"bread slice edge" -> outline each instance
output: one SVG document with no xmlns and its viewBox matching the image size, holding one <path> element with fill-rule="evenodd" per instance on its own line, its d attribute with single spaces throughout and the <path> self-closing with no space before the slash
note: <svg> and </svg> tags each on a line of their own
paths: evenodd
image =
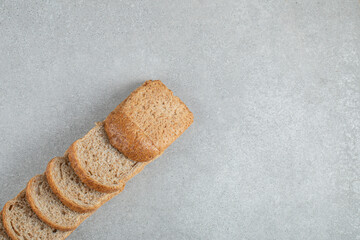
<svg viewBox="0 0 360 240">
<path fill-rule="evenodd" d="M 107 198 L 103 198 L 105 199 L 92 207 L 84 207 L 78 204 L 70 199 L 64 194 L 62 192 L 57 186 L 54 179 L 53 178 L 52 171 L 54 167 L 54 163 L 56 159 L 57 158 L 53 158 L 48 164 L 45 174 L 48 182 L 53 192 L 60 200 L 64 205 L 75 211 L 82 213 L 90 212 L 94 211 L 100 207 L 105 203 L 121 192 L 124 188 L 125 186 L 117 192 L 111 193 L 109 193 Z"/>
<path fill-rule="evenodd" d="M 82 139 L 79 139 L 73 143 L 69 148 L 66 153 L 66 155 L 68 158 L 71 166 L 75 172 L 78 177 L 79 177 L 81 181 L 91 188 L 100 192 L 107 193 L 111 193 L 119 191 L 123 188 L 123 184 L 119 184 L 116 186 L 109 186 L 102 184 L 91 178 L 86 174 L 86 170 L 82 167 L 80 161 L 79 162 L 76 152 L 77 154 L 77 149 L 76 144 Z"/>
<path fill-rule="evenodd" d="M 32 196 L 31 191 L 32 184 L 33 184 L 37 177 L 42 176 L 40 175 L 35 175 L 28 183 L 26 189 L 26 199 L 28 202 L 31 208 L 34 212 L 39 218 L 42 221 L 51 227 L 62 231 L 69 231 L 74 230 L 86 219 L 79 219 L 76 224 L 72 227 L 65 227 L 61 225 L 57 224 L 53 222 L 45 215 L 40 211 L 34 202 L 35 201 Z M 89 214 L 88 218 L 90 216 Z"/>
</svg>

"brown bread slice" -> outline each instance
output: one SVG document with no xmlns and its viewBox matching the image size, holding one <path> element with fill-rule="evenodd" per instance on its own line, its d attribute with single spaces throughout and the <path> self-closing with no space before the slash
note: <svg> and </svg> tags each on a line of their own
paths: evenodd
<svg viewBox="0 0 360 240">
<path fill-rule="evenodd" d="M 101 192 L 116 192 L 122 189 L 125 182 L 133 176 L 140 172 L 148 163 L 143 163 L 134 161 L 127 158 L 110 144 L 104 129 L 103 123 L 97 123 L 95 127 L 88 132 L 84 137 L 74 142 L 67 151 L 67 155 L 72 167 L 81 180 L 83 182 L 90 187 Z"/>
<path fill-rule="evenodd" d="M 2 216 L 2 212 L 0 212 L 0 240 L 10 240 L 10 238 L 7 234 L 3 226 Z"/>
<path fill-rule="evenodd" d="M 52 228 L 40 220 L 37 216 L 32 210 L 26 199 L 26 194 L 24 190 L 18 194 L 18 196 L 11 200 L 6 203 L 3 209 L 3 213 L 2 215 L 4 228 L 11 239 L 16 240 L 45 239 L 43 240 L 55 240 L 64 239 L 70 235 L 72 231 L 63 231 Z"/>
<path fill-rule="evenodd" d="M 82 212 L 87 212 L 95 210 L 120 192 L 124 189 L 125 183 L 122 187 L 119 192 L 109 193 L 105 193 L 99 192 L 89 187 L 81 181 L 72 168 L 71 169 L 70 163 L 67 158 L 63 157 L 56 157 L 50 161 L 47 167 L 46 172 L 46 176 L 51 189 L 54 193 L 61 201 L 65 205 L 75 211 Z"/>
<path fill-rule="evenodd" d="M 105 130 L 109 138 L 112 145 L 130 159 L 142 162 L 152 160 L 161 155 L 166 148 L 170 145 L 193 123 L 193 114 L 181 100 L 177 97 L 159 80 L 153 81 L 147 81 L 134 91 L 119 105 L 115 109 L 105 120 Z"/>
<path fill-rule="evenodd" d="M 30 180 L 27 185 L 26 192 L 27 201 L 30 205 L 32 209 L 41 220 L 50 226 L 59 230 L 68 231 L 76 229 L 84 220 L 92 214 L 92 212 L 85 213 L 81 213 L 74 211 L 62 204 L 60 200 L 52 191 L 46 179 L 46 175 L 37 175 Z"/>
</svg>

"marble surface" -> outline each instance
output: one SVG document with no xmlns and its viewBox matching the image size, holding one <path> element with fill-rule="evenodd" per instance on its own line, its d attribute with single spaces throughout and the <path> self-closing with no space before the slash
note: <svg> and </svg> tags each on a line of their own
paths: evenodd
<svg viewBox="0 0 360 240">
<path fill-rule="evenodd" d="M 0 0 L 0 205 L 4 204 L 22 190 L 31 177 L 44 171 L 48 161 L 56 156 L 61 156 L 70 144 L 91 129 L 95 121 L 100 121 L 135 88 L 147 79 L 160 79 L 186 103 L 195 115 L 195 122 L 162 156 L 129 182 L 123 193 L 105 205 L 75 231 L 68 239 L 238 239 L 242 240 L 277 239 L 360 239 L 360 3 L 356 0 L 291 0 L 247 1 L 241 0 L 207 1 L 203 0 L 145 1 L 16 1 Z"/>
</svg>

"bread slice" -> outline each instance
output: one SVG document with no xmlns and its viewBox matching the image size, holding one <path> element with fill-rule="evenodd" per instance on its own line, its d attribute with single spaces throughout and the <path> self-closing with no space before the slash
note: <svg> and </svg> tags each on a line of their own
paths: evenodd
<svg viewBox="0 0 360 240">
<path fill-rule="evenodd" d="M 177 97 L 159 80 L 153 81 L 147 81 L 134 91 L 119 105 L 115 109 L 105 120 L 105 130 L 109 138 L 112 145 L 130 159 L 141 162 L 152 160 L 162 154 L 164 150 L 178 138 L 193 122 L 193 114 L 181 100 Z"/>
<path fill-rule="evenodd" d="M 143 163 L 134 161 L 127 158 L 120 152 L 110 144 L 104 129 L 103 123 L 97 123 L 95 127 L 88 132 L 84 137 L 74 142 L 67 151 L 67 155 L 72 167 L 81 180 L 83 182 L 90 187 L 98 191 L 107 193 L 112 192 L 116 192 L 122 189 L 125 182 L 133 176 L 140 172 L 148 163 Z"/>
<path fill-rule="evenodd" d="M 73 169 L 71 168 L 70 163 L 67 158 L 63 157 L 56 157 L 50 161 L 47 167 L 46 172 L 46 176 L 51 189 L 54 193 L 61 201 L 65 205 L 71 209 L 75 211 L 82 212 L 89 212 L 95 210 L 120 192 L 124 189 L 125 184 L 121 187 L 120 191 L 112 193 L 105 193 L 99 192 L 89 187 L 81 181 L 79 177 L 75 173 Z"/>
<path fill-rule="evenodd" d="M 3 226 L 2 216 L 2 212 L 0 212 L 0 240 L 10 240 L 10 239 L 6 232 L 4 227 Z"/>
<path fill-rule="evenodd" d="M 4 206 L 2 215 L 4 228 L 11 239 L 16 240 L 45 239 L 48 240 L 55 240 L 64 239 L 70 235 L 72 231 L 63 231 L 52 228 L 40 220 L 37 216 L 32 210 L 26 199 L 26 194 L 24 189 L 21 193 L 12 200 L 8 201 Z"/>
<path fill-rule="evenodd" d="M 84 220 L 92 214 L 92 212 L 85 213 L 81 213 L 74 211 L 62 204 L 60 200 L 52 191 L 46 179 L 46 175 L 37 175 L 30 180 L 27 185 L 26 192 L 27 201 L 30 205 L 32 209 L 41 220 L 50 226 L 59 230 L 68 231 L 76 229 Z"/>
</svg>

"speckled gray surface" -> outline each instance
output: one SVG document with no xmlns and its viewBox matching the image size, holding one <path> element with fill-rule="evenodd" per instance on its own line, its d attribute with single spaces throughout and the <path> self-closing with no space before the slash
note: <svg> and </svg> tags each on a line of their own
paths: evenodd
<svg viewBox="0 0 360 240">
<path fill-rule="evenodd" d="M 129 1 L 0 1 L 0 201 L 2 205 L 21 191 L 31 177 L 44 171 L 47 163 L 52 157 L 61 155 L 73 141 L 82 136 L 93 126 L 93 122 L 101 120 L 136 87 L 147 79 L 160 79 L 182 99 L 195 114 L 195 122 L 192 127 L 159 158 L 129 183 L 123 193 L 104 206 L 74 232 L 69 239 L 236 239 L 247 240 L 270 239 L 360 239 L 360 4 L 357 0 L 285 1 L 246 1 L 240 0 L 218 1 Z"/>
</svg>

